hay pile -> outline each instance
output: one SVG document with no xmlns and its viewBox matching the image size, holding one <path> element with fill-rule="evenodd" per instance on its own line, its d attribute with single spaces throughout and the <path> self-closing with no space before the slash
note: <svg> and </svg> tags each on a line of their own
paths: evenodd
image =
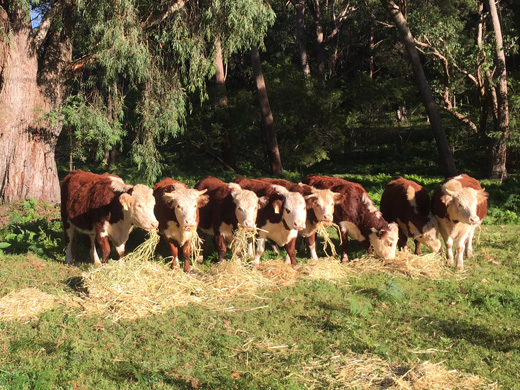
<svg viewBox="0 0 520 390">
<path fill-rule="evenodd" d="M 232 253 L 232 261 L 239 259 L 245 261 L 253 258 L 256 251 L 256 240 L 257 234 L 259 229 L 256 228 L 252 230 L 249 230 L 244 227 L 239 225 L 234 234 L 232 241 L 230 245 Z"/>
<path fill-rule="evenodd" d="M 303 277 L 309 279 L 320 279 L 335 283 L 341 280 L 352 276 L 352 273 L 347 264 L 348 263 L 340 263 L 337 259 L 328 257 L 316 260 L 310 260 L 301 267 L 300 271 Z"/>
<path fill-rule="evenodd" d="M 498 389 L 498 384 L 490 383 L 480 376 L 463 374 L 453 370 L 449 371 L 440 364 L 436 364 L 425 361 L 405 366 L 397 366 L 377 357 L 368 355 L 345 355 L 338 353 L 330 357 L 322 357 L 305 362 L 302 366 L 302 375 L 299 379 L 306 384 L 305 388 L 352 389 L 377 389 L 414 390 L 479 389 Z"/>
<path fill-rule="evenodd" d="M 26 288 L 21 290 L 11 292 L 0 299 L 0 319 L 5 321 L 15 319 L 27 320 L 35 317 L 42 312 L 52 309 L 58 302 L 57 297 L 34 288 Z"/>
</svg>

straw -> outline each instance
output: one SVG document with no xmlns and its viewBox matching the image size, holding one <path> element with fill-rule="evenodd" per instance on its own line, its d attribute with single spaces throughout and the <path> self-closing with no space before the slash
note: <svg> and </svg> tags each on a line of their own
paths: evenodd
<svg viewBox="0 0 520 390">
<path fill-rule="evenodd" d="M 5 321 L 15 319 L 27 320 L 28 319 L 35 318 L 42 312 L 52 309 L 58 302 L 58 298 L 50 294 L 41 291 L 35 288 L 27 288 L 20 290 L 11 292 L 0 299 L 0 319 Z"/>
</svg>

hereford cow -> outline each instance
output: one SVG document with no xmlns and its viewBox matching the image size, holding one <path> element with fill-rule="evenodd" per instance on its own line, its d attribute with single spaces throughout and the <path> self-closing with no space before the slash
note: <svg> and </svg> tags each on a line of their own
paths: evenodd
<svg viewBox="0 0 520 390">
<path fill-rule="evenodd" d="M 306 217 L 306 205 L 304 197 L 298 192 L 293 192 L 280 185 L 276 185 L 257 179 L 251 179 L 240 177 L 236 177 L 235 182 L 239 183 L 241 187 L 249 189 L 253 191 L 259 196 L 267 196 L 269 200 L 269 205 L 259 211 L 257 219 L 257 225 L 260 230 L 258 234 L 257 245 L 257 251 L 253 264 L 259 264 L 260 259 L 265 250 L 265 240 L 268 238 L 280 246 L 285 246 L 287 251 L 286 262 L 291 263 L 294 267 L 297 263 L 296 260 L 295 245 L 298 232 L 305 229 Z"/>
<path fill-rule="evenodd" d="M 159 229 L 160 233 L 165 240 L 168 246 L 173 259 L 171 268 L 179 266 L 178 250 L 178 246 L 183 246 L 184 267 L 184 271 L 188 272 L 190 268 L 190 256 L 191 252 L 190 242 L 196 229 L 198 228 L 199 218 L 199 208 L 205 206 L 209 201 L 209 197 L 203 194 L 208 190 L 201 191 L 194 189 L 189 189 L 187 185 L 183 183 L 170 178 L 166 178 L 154 186 L 153 191 L 156 203 L 154 210 L 155 215 L 159 222 Z"/>
<path fill-rule="evenodd" d="M 325 225 L 330 225 L 333 221 L 334 206 L 342 201 L 342 194 L 335 193 L 328 189 L 318 189 L 303 183 L 298 184 L 282 179 L 261 178 L 260 180 L 268 182 L 272 184 L 280 185 L 293 192 L 298 192 L 304 196 L 306 202 L 307 214 L 306 227 L 298 233 L 307 240 L 312 260 L 318 260 L 316 249 L 316 234 L 318 227 L 318 223 L 321 222 Z"/>
<path fill-rule="evenodd" d="M 448 265 L 454 265 L 453 246 L 454 242 L 456 249 L 457 268 L 462 271 L 464 267 L 463 262 L 464 251 L 466 250 L 468 257 L 473 257 L 472 241 L 475 230 L 481 223 L 487 213 L 487 199 L 489 195 L 480 185 L 477 180 L 465 174 L 445 179 L 441 187 L 437 189 L 432 198 L 431 208 L 433 213 L 439 222 L 439 229 L 446 245 Z"/>
<path fill-rule="evenodd" d="M 95 247 L 96 238 L 102 252 L 102 261 L 106 264 L 110 251 L 109 237 L 116 248 L 119 258 L 124 256 L 125 244 L 134 225 L 147 230 L 157 229 L 158 223 L 153 212 L 155 201 L 151 189 L 145 185 L 139 184 L 134 186 L 128 185 L 118 176 L 107 174 L 99 175 L 80 170 L 70 171 L 61 184 L 61 217 L 65 233 L 66 251 L 66 263 L 71 264 L 74 259 L 72 244 L 75 231 L 90 235 L 91 244 L 90 256 L 96 266 L 101 264 Z"/>
<path fill-rule="evenodd" d="M 200 209 L 200 216 L 199 229 L 203 232 L 214 236 L 215 246 L 218 253 L 218 260 L 223 262 L 227 249 L 226 242 L 230 243 L 233 237 L 233 232 L 239 225 L 251 230 L 255 229 L 258 210 L 267 205 L 267 199 L 264 197 L 258 197 L 254 192 L 241 188 L 241 186 L 235 183 L 225 183 L 218 179 L 213 177 L 207 177 L 195 185 L 196 190 L 207 190 L 209 201 L 205 206 Z"/>
<path fill-rule="evenodd" d="M 400 177 L 388 183 L 381 197 L 380 208 L 384 219 L 389 222 L 396 222 L 399 227 L 399 233 L 398 248 L 408 250 L 407 237 L 413 238 L 415 245 L 415 254 L 420 256 L 420 243 L 425 245 L 435 252 L 440 252 L 442 244 L 438 237 L 438 224 L 436 219 L 430 212 L 430 199 L 427 191 L 420 185 L 416 182 Z"/>
<path fill-rule="evenodd" d="M 309 175 L 305 178 L 304 182 L 317 188 L 327 188 L 343 195 L 343 201 L 335 206 L 334 217 L 334 222 L 340 227 L 342 243 L 342 253 L 341 262 L 348 261 L 347 251 L 348 243 L 348 236 L 363 243 L 369 254 L 372 253 L 371 246 L 373 246 L 377 254 L 384 259 L 391 259 L 395 258 L 396 248 L 398 237 L 398 226 L 394 223 L 388 223 L 382 216 L 381 212 L 377 210 L 372 201 L 365 190 L 361 185 L 338 178 L 314 175 Z"/>
</svg>

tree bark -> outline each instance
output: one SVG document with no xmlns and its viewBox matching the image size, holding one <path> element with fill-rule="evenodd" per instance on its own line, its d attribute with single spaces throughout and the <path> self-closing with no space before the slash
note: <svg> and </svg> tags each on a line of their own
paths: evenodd
<svg viewBox="0 0 520 390">
<path fill-rule="evenodd" d="M 221 138 L 222 160 L 236 172 L 237 168 L 231 133 L 229 129 L 228 106 L 228 101 L 225 80 L 225 76 L 221 44 L 219 40 L 216 45 L 216 55 L 215 59 L 216 67 L 216 82 L 218 93 L 218 100 L 219 114 L 221 125 Z"/>
<path fill-rule="evenodd" d="M 283 169 L 278 144 L 274 120 L 270 106 L 264 78 L 260 58 L 258 47 L 252 45 L 251 52 L 251 58 L 252 66 L 258 92 L 258 96 L 262 119 L 262 123 L 267 141 L 269 162 L 270 162 L 271 173 L 276 176 L 283 176 Z"/>
<path fill-rule="evenodd" d="M 445 134 L 445 131 L 441 120 L 438 108 L 434 100 L 432 92 L 426 78 L 413 37 L 406 21 L 398 6 L 391 0 L 381 0 L 381 3 L 387 11 L 396 25 L 400 33 L 401 39 L 404 45 L 410 60 L 418 88 L 430 121 L 431 126 L 435 137 L 441 164 L 445 174 L 448 177 L 456 175 L 457 171 L 449 143 Z"/>
<path fill-rule="evenodd" d="M 31 198 L 49 203 L 57 203 L 60 199 L 59 181 L 55 161 L 55 149 L 58 137 L 61 131 L 61 125 L 53 125 L 40 119 L 43 114 L 56 107 L 62 102 L 65 91 L 65 66 L 71 58 L 71 46 L 64 31 L 45 31 L 47 24 L 43 20 L 37 35 L 33 32 L 27 17 L 22 11 L 8 6 L 0 10 L 0 24 L 3 28 L 0 38 L 0 153 L 0 199 L 4 202 Z M 43 42 L 45 37 L 45 52 L 39 60 L 39 42 Z"/>
<path fill-rule="evenodd" d="M 296 12 L 296 31 L 298 46 L 300 61 L 305 78 L 309 79 L 311 74 L 306 47 L 305 28 L 305 0 L 297 0 L 293 2 Z"/>
<path fill-rule="evenodd" d="M 490 177 L 501 179 L 507 176 L 506 162 L 507 158 L 507 146 L 506 142 L 509 137 L 509 116 L 508 103 L 507 76 L 505 56 L 500 22 L 496 7 L 494 0 L 488 0 L 488 5 L 495 37 L 496 74 L 498 75 L 498 83 L 496 87 L 496 115 L 494 118 L 494 128 L 495 132 L 498 136 L 491 137 L 490 154 Z"/>
</svg>

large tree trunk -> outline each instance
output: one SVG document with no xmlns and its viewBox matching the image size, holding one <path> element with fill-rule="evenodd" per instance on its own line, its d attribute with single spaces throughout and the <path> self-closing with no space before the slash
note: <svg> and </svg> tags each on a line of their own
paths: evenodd
<svg viewBox="0 0 520 390">
<path fill-rule="evenodd" d="M 51 203 L 59 202 L 60 194 L 57 170 L 54 157 L 57 139 L 61 131 L 61 125 L 54 126 L 39 118 L 46 112 L 56 107 L 63 99 L 63 81 L 64 61 L 71 59 L 71 45 L 61 40 L 60 32 L 46 36 L 46 49 L 43 57 L 38 60 L 39 41 L 34 37 L 28 17 L 21 11 L 10 11 L 11 7 L 0 9 L 0 24 L 3 28 L 0 38 L 0 156 L 0 199 L 5 202 L 30 198 Z"/>
<path fill-rule="evenodd" d="M 266 137 L 268 146 L 268 155 L 272 174 L 278 176 L 283 176 L 283 169 L 278 145 L 274 120 L 270 107 L 269 101 L 262 69 L 258 47 L 252 45 L 251 52 L 251 58 L 253 71 L 256 82 L 257 89 L 262 118 L 262 122 Z"/>
<path fill-rule="evenodd" d="M 236 172 L 237 168 L 231 132 L 229 128 L 229 117 L 227 92 L 225 82 L 225 75 L 222 54 L 221 42 L 219 40 L 216 45 L 216 56 L 215 60 L 216 64 L 216 82 L 218 93 L 218 103 L 219 119 L 221 123 L 221 137 L 222 159 L 228 167 L 229 167 Z"/>
<path fill-rule="evenodd" d="M 381 0 L 381 3 L 385 8 L 391 17 L 399 31 L 410 60 L 416 81 L 419 90 L 430 121 L 435 138 L 440 159 L 444 172 L 447 177 L 456 175 L 457 171 L 453 157 L 440 116 L 438 108 L 434 100 L 432 92 L 426 78 L 413 37 L 409 28 L 407 22 L 399 8 L 393 0 Z"/>
<path fill-rule="evenodd" d="M 308 79 L 311 74 L 310 65 L 309 67 L 307 52 L 306 48 L 305 27 L 305 0 L 294 0 L 293 3 L 296 10 L 296 31 L 298 46 L 300 61 L 303 71 L 305 78 Z"/>
<path fill-rule="evenodd" d="M 504 178 L 507 174 L 506 164 L 507 152 L 507 148 L 506 141 L 509 137 L 509 117 L 508 104 L 507 77 L 505 56 L 500 22 L 494 0 L 488 0 L 488 4 L 495 37 L 496 73 L 499 79 L 496 88 L 496 105 L 497 110 L 494 122 L 494 129 L 497 136 L 491 138 L 490 153 L 490 174 L 491 178 Z"/>
</svg>

